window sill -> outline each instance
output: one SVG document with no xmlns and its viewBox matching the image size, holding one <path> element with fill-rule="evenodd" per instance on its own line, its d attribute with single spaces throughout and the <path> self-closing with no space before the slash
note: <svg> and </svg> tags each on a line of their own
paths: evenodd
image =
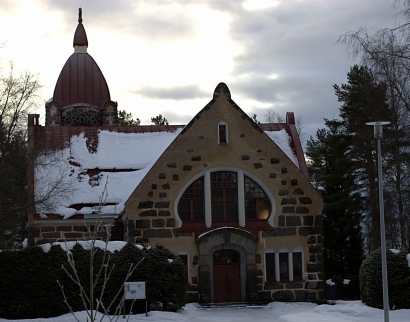
<svg viewBox="0 0 410 322">
<path fill-rule="evenodd" d="M 281 278 L 280 281 L 276 281 L 276 279 L 274 278 L 272 279 L 270 278 L 265 281 L 266 284 L 272 284 L 287 283 L 300 282 L 304 282 L 304 279 L 300 277 L 296 277 L 298 278 L 294 278 L 293 281 L 290 281 L 289 278 Z"/>
</svg>

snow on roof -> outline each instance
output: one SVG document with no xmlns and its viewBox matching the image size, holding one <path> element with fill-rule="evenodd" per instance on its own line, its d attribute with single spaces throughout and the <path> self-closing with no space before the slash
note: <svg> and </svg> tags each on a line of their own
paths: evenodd
<svg viewBox="0 0 410 322">
<path fill-rule="evenodd" d="M 95 149 L 89 149 L 94 143 L 83 133 L 71 136 L 69 144 L 64 149 L 45 153 L 38 158 L 35 168 L 35 188 L 36 212 L 44 219 L 50 214 L 57 214 L 66 219 L 81 213 L 86 218 L 94 218 L 98 212 L 101 218 L 118 216 L 124 208 L 125 203 L 131 194 L 151 168 L 155 162 L 182 130 L 180 128 L 172 132 L 165 131 L 138 133 L 124 133 L 102 130 L 98 132 L 98 142 L 94 142 Z M 291 139 L 285 129 L 278 131 L 269 131 L 265 132 L 299 168 L 296 155 L 290 146 Z M 103 191 L 106 185 L 106 193 Z"/>
<path fill-rule="evenodd" d="M 93 215 L 97 209 L 90 205 L 98 205 L 103 194 L 105 185 L 107 186 L 107 194 L 104 198 L 106 206 L 103 206 L 101 216 L 114 216 L 119 214 L 123 209 L 127 199 L 159 157 L 181 131 L 179 129 L 173 132 L 125 133 L 102 131 L 98 132 L 98 145 L 95 153 L 87 148 L 87 140 L 84 134 L 71 136 L 69 147 L 62 150 L 46 153 L 40 157 L 35 168 L 35 201 L 45 199 L 50 192 L 51 187 L 56 186 L 54 194 L 48 198 L 46 203 L 39 203 L 35 210 L 44 217 L 51 213 L 62 215 L 65 220 L 76 214 Z M 76 211 L 71 206 L 82 204 L 88 205 Z M 89 173 L 90 169 L 97 169 L 99 173 L 95 174 Z"/>
<path fill-rule="evenodd" d="M 279 147 L 289 158 L 296 166 L 300 169 L 299 163 L 296 155 L 291 147 L 291 138 L 285 129 L 281 129 L 280 131 L 265 131 L 265 132 Z"/>
</svg>

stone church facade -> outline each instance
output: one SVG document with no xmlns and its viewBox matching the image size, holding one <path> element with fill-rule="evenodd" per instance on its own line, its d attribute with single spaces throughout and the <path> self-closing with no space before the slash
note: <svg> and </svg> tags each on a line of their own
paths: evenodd
<svg viewBox="0 0 410 322">
<path fill-rule="evenodd" d="M 227 84 L 219 83 L 209 101 L 187 125 L 155 126 L 118 126 L 117 103 L 111 100 L 107 84 L 101 71 L 86 50 L 88 42 L 81 20 L 74 36 L 75 52 L 63 68 L 52 99 L 46 103 L 46 125 L 40 126 L 37 115 L 29 115 L 29 147 L 33 152 L 46 151 L 62 151 L 83 138 L 89 154 L 95 156 L 103 146 L 103 138 L 109 135 L 121 138 L 127 135 L 141 139 L 156 136 L 161 140 L 172 137 L 142 175 L 143 168 L 88 167 L 73 155 L 63 161 L 79 179 L 83 188 L 85 177 L 91 186 L 106 174 L 111 173 L 135 183 L 122 203 L 115 203 L 118 208 L 98 219 L 113 225 L 113 239 L 152 245 L 161 244 L 180 256 L 187 268 L 187 293 L 189 301 L 220 302 L 314 301 L 323 298 L 321 215 L 323 204 L 321 198 L 312 186 L 292 113 L 287 114 L 286 123 L 256 123 L 233 101 Z M 88 239 L 85 223 L 92 223 L 95 218 L 92 211 L 87 213 L 86 193 L 82 194 L 81 202 L 70 201 L 65 211 L 39 211 L 35 201 L 38 191 L 39 170 L 34 166 L 28 170 L 30 204 L 29 215 L 29 243 L 33 245 L 58 241 Z M 99 88 L 81 81 L 90 78 L 98 80 Z M 103 229 L 100 233 L 102 240 L 107 235 Z M 288 139 L 277 140 L 279 134 Z"/>
</svg>

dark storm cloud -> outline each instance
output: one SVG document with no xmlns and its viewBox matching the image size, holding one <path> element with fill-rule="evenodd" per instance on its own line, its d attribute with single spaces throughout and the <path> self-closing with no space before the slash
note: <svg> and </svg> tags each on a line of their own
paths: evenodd
<svg viewBox="0 0 410 322">
<path fill-rule="evenodd" d="M 233 94 L 239 93 L 246 98 L 251 98 L 263 103 L 270 104 L 268 108 L 272 110 L 285 120 L 286 112 L 294 112 L 296 118 L 301 118 L 302 120 L 304 131 L 308 137 L 315 134 L 317 129 L 324 127 L 323 122 L 323 118 L 331 119 L 338 117 L 338 109 L 339 105 L 333 92 L 332 84 L 332 79 L 324 77 L 313 78 L 302 74 L 295 74 L 277 78 L 273 80 L 261 77 L 254 76 L 247 79 L 246 77 L 231 84 L 230 89 Z M 257 114 L 259 122 L 266 122 L 267 108 L 263 108 L 259 106 L 253 106 L 252 112 L 248 112 L 248 115 Z M 234 95 L 232 100 L 236 101 Z"/>
<path fill-rule="evenodd" d="M 236 87 L 237 93 L 247 98 L 264 103 L 271 103 L 277 113 L 284 117 L 287 111 L 292 111 L 301 116 L 308 136 L 314 135 L 317 129 L 324 127 L 323 118 L 337 118 L 340 104 L 336 99 L 332 85 L 346 82 L 346 75 L 352 65 L 360 61 L 350 59 L 343 44 L 336 43 L 340 36 L 347 31 L 356 31 L 362 26 L 375 29 L 396 25 L 392 17 L 395 12 L 391 9 L 392 1 L 383 0 L 361 1 L 354 0 L 334 1 L 321 0 L 295 1 L 283 1 L 277 6 L 261 10 L 247 11 L 242 7 L 241 2 L 231 3 L 213 1 L 208 5 L 217 10 L 230 12 L 232 18 L 229 30 L 230 37 L 242 47 L 241 54 L 234 58 L 234 67 L 232 73 L 235 82 L 230 82 L 231 87 Z M 278 75 L 278 79 L 269 79 L 273 75 Z"/>
<path fill-rule="evenodd" d="M 73 21 L 77 21 L 78 17 L 78 6 L 82 7 L 84 25 L 97 25 L 102 28 L 113 31 L 119 34 L 124 33 L 135 36 L 154 40 L 171 41 L 181 38 L 195 35 L 195 21 L 181 8 L 176 11 L 173 2 L 160 0 L 147 2 L 141 1 L 118 0 L 78 1 L 54 0 L 47 0 L 42 4 L 49 10 L 54 10 L 62 14 L 68 32 L 72 29 Z M 144 10 L 149 4 L 150 10 Z M 184 6 L 185 1 L 181 1 L 181 6 Z"/>
<path fill-rule="evenodd" d="M 163 87 L 153 87 L 147 86 L 137 89 L 133 92 L 144 97 L 149 98 L 161 99 L 182 100 L 200 98 L 205 98 L 209 97 L 209 93 L 203 91 L 196 85 L 185 85 L 187 86 Z"/>
</svg>

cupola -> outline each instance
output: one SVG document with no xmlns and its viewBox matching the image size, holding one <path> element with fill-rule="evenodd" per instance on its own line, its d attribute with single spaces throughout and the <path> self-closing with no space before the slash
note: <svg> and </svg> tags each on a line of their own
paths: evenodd
<svg viewBox="0 0 410 322">
<path fill-rule="evenodd" d="M 88 45 L 88 41 L 82 18 L 82 11 L 80 7 L 77 29 L 76 27 L 73 41 L 74 53 L 70 56 L 62 69 L 57 81 L 52 99 L 46 103 L 46 125 L 57 125 L 74 126 L 81 125 L 85 126 L 114 125 L 118 123 L 117 108 L 117 103 L 111 101 L 109 89 L 107 83 L 103 74 L 96 62 L 87 52 Z"/>
</svg>

